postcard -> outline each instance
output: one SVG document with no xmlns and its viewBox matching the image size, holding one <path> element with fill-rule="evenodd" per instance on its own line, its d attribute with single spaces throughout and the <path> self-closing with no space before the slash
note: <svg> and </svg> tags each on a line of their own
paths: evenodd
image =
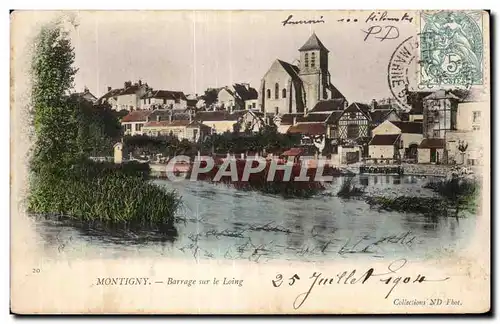
<svg viewBox="0 0 500 324">
<path fill-rule="evenodd" d="M 376 10 L 259 11 L 255 10 L 99 11 L 12 11 L 11 16 L 11 216 L 11 313 L 20 314 L 353 314 L 485 313 L 491 309 L 490 214 L 490 15 L 488 11 L 428 10 Z"/>
</svg>

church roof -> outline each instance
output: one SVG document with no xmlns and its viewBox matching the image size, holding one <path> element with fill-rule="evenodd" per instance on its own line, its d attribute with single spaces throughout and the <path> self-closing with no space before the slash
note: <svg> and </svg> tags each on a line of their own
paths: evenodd
<svg viewBox="0 0 500 324">
<path fill-rule="evenodd" d="M 323 50 L 327 52 L 329 52 L 328 50 L 322 43 L 316 35 L 317 34 L 313 33 L 304 45 L 300 48 L 299 47 L 299 51 L 318 50 Z"/>
<path fill-rule="evenodd" d="M 298 78 L 299 68 L 296 66 L 284 61 L 277 59 L 277 60 L 280 64 L 285 70 L 292 78 Z"/>
</svg>

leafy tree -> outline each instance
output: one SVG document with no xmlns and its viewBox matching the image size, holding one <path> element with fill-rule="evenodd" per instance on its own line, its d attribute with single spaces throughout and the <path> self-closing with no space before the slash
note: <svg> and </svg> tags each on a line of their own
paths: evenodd
<svg viewBox="0 0 500 324">
<path fill-rule="evenodd" d="M 31 67 L 32 79 L 32 106 L 34 126 L 36 137 L 36 143 L 31 163 L 34 170 L 39 170 L 43 167 L 53 169 L 74 159 L 78 153 L 77 140 L 77 123 L 78 117 L 73 105 L 68 104 L 70 99 L 68 93 L 72 86 L 77 69 L 73 68 L 74 54 L 67 32 L 64 31 L 59 22 L 43 27 L 35 41 L 34 53 Z"/>
<path fill-rule="evenodd" d="M 207 89 L 202 97 L 202 98 L 205 102 L 206 107 L 209 107 L 214 104 L 218 101 L 218 93 L 217 89 Z"/>
</svg>

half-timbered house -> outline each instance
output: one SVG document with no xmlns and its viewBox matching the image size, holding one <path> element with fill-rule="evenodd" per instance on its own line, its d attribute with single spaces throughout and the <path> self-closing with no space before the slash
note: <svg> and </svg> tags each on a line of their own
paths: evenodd
<svg viewBox="0 0 500 324">
<path fill-rule="evenodd" d="M 340 144 L 357 144 L 359 145 L 368 143 L 371 137 L 370 130 L 371 125 L 370 106 L 365 104 L 354 102 L 343 111 L 337 122 L 337 127 L 338 137 Z"/>
</svg>

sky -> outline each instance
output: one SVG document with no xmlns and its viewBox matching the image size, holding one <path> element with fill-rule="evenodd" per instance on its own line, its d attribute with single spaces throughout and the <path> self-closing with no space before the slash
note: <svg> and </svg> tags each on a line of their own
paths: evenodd
<svg viewBox="0 0 500 324">
<path fill-rule="evenodd" d="M 391 96 L 387 79 L 387 70 L 390 57 L 400 43 L 409 36 L 417 35 L 416 19 L 411 23 L 397 23 L 399 38 L 380 40 L 372 36 L 365 40 L 366 33 L 362 31 L 374 25 L 384 27 L 389 24 L 385 22 L 364 22 L 371 12 L 349 11 L 168 11 L 81 11 L 75 13 L 77 27 L 71 31 L 72 43 L 75 49 L 75 66 L 79 69 L 75 79 L 75 91 L 82 91 L 85 86 L 98 97 L 104 94 L 108 86 L 114 88 L 123 87 L 123 83 L 129 80 L 134 82 L 140 79 L 155 89 L 183 91 L 187 94 L 203 93 L 206 88 L 226 86 L 236 82 L 248 82 L 257 89 L 260 81 L 271 65 L 278 58 L 291 63 L 300 56 L 298 50 L 314 31 L 329 51 L 329 68 L 332 83 L 340 90 L 349 101 L 369 102 L 374 98 L 386 98 Z M 36 31 L 40 24 L 33 24 L 33 20 L 40 22 L 50 16 L 50 12 L 38 12 L 35 16 L 25 17 L 25 25 L 30 21 L 32 31 Z M 289 15 L 293 15 L 292 20 L 323 20 L 325 23 L 313 24 L 281 25 Z M 390 16 L 400 16 L 404 13 L 393 12 Z"/>
</svg>

